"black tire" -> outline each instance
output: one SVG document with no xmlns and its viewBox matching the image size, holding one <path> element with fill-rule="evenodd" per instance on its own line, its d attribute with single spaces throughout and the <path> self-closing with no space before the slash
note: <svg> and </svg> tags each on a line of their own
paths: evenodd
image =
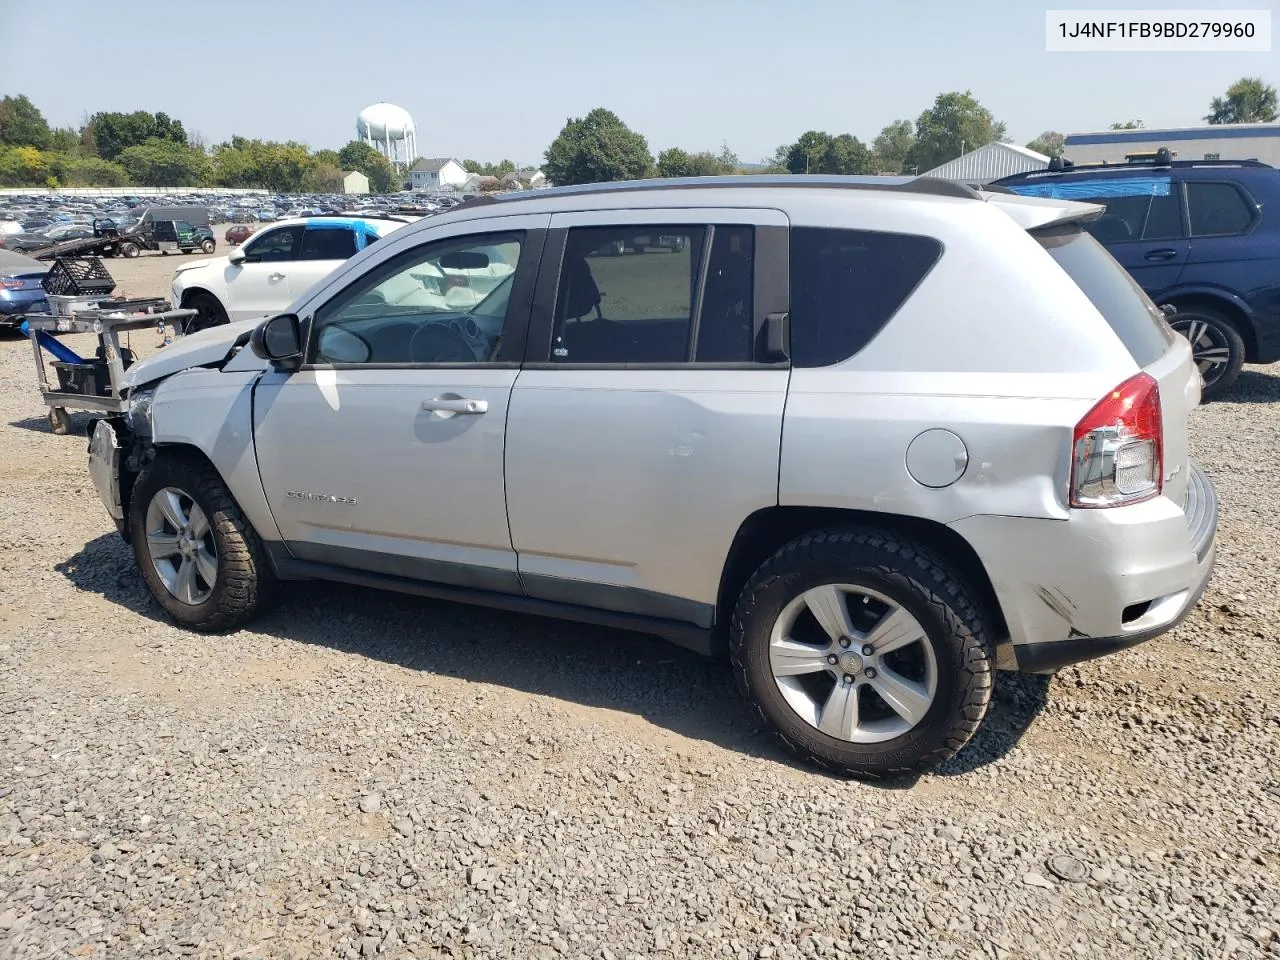
<svg viewBox="0 0 1280 960">
<path fill-rule="evenodd" d="M 796 539 L 779 550 L 758 569 L 740 593 L 729 628 L 731 661 L 737 685 L 788 750 L 807 763 L 833 773 L 865 779 L 892 778 L 928 771 L 954 755 L 971 739 L 985 716 L 992 692 L 995 658 L 991 632 L 973 589 L 941 559 L 922 547 L 892 533 L 873 529 L 822 530 Z M 783 697 L 770 664 L 770 637 L 774 625 L 786 606 L 806 591 L 833 582 L 864 587 L 888 598 L 916 619 L 936 660 L 936 686 L 932 702 L 920 721 L 901 735 L 882 742 L 863 744 L 830 736 L 800 716 Z"/>
<path fill-rule="evenodd" d="M 1246 348 L 1243 339 L 1233 323 L 1225 314 L 1211 307 L 1193 304 L 1179 309 L 1169 321 L 1176 331 L 1189 339 L 1196 334 L 1196 339 L 1191 345 L 1204 381 L 1201 398 L 1206 401 L 1213 400 L 1232 388 L 1240 373 L 1245 359 Z M 1225 362 L 1219 359 L 1223 349 L 1227 354 Z"/>
<path fill-rule="evenodd" d="M 246 624 L 267 605 L 274 593 L 275 579 L 259 537 L 244 516 L 214 469 L 194 456 L 163 453 L 138 476 L 133 489 L 129 517 L 130 537 L 137 563 L 152 596 L 176 623 L 200 632 L 220 632 Z M 150 557 L 146 525 L 148 508 L 155 493 L 168 487 L 180 490 L 204 511 L 217 552 L 217 577 L 209 596 L 200 604 L 186 604 L 174 596 L 165 586 Z"/>
<path fill-rule="evenodd" d="M 202 243 L 200 248 L 203 253 L 207 254 L 211 254 L 215 251 L 216 245 L 214 241 L 210 239 L 206 239 Z"/>
<path fill-rule="evenodd" d="M 193 333 L 216 326 L 224 325 L 229 322 L 226 312 L 216 297 L 207 293 L 193 294 L 186 302 L 184 306 L 197 311 L 197 315 L 188 320 L 183 331 L 188 334 Z"/>
<path fill-rule="evenodd" d="M 120 250 L 121 254 L 127 258 L 134 258 L 140 255 L 141 249 L 137 244 L 130 242 L 121 245 Z"/>
</svg>

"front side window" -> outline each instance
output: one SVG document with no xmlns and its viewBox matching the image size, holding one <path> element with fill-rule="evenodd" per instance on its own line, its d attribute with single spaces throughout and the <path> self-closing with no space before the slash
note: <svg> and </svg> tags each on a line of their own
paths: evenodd
<svg viewBox="0 0 1280 960">
<path fill-rule="evenodd" d="M 299 260 L 344 260 L 354 255 L 356 251 L 355 235 L 351 227 L 334 225 L 323 227 L 307 227 L 304 232 Z"/>
<path fill-rule="evenodd" d="M 265 232 L 244 246 L 245 262 L 276 262 L 296 260 L 304 229 L 300 226 L 291 226 Z"/>
<path fill-rule="evenodd" d="M 1187 181 L 1186 188 L 1192 237 L 1239 234 L 1247 230 L 1254 218 L 1254 209 L 1236 187 L 1230 183 Z"/>
<path fill-rule="evenodd" d="M 740 225 L 645 225 L 578 228 L 569 231 L 556 301 L 551 360 L 560 364 L 679 364 L 691 362 L 751 362 L 754 358 L 754 227 Z"/>
<path fill-rule="evenodd" d="M 394 364 L 489 363 L 497 360 L 510 305 L 512 285 L 524 238 L 521 232 L 452 238 L 430 243 L 396 258 L 360 278 L 316 313 L 312 335 L 312 362 L 323 364 Z"/>
<path fill-rule="evenodd" d="M 812 227 L 795 227 L 790 230 L 790 341 L 792 362 L 796 367 L 818 367 L 837 363 L 857 353 L 883 328 L 941 256 L 942 244 L 934 238 L 915 235 Z"/>
</svg>

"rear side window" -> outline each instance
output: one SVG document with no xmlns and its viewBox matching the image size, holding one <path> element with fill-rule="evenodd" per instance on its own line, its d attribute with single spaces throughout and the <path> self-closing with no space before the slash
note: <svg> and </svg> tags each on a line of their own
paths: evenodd
<svg viewBox="0 0 1280 960">
<path fill-rule="evenodd" d="M 1192 236 L 1205 236 L 1238 234 L 1247 229 L 1253 220 L 1254 212 L 1250 205 L 1235 186 L 1229 183 L 1197 182 L 1188 181 L 1186 187 Z"/>
<path fill-rule="evenodd" d="M 1099 204 L 1106 207 L 1105 213 L 1087 226 L 1088 231 L 1102 243 L 1180 238 L 1182 234 L 1181 213 L 1177 193 L 1169 176 L 1153 177 L 1125 177 L 1108 180 L 1092 179 L 1075 181 L 1021 184 L 1010 187 L 1017 193 L 1028 196 L 1047 197 Z"/>
<path fill-rule="evenodd" d="M 1098 241 L 1082 230 L 1070 228 L 1034 234 L 1044 248 L 1081 289 L 1107 321 L 1139 366 L 1145 367 L 1161 357 L 1169 348 L 1175 336 L 1159 311 L 1139 286 Z"/>
<path fill-rule="evenodd" d="M 354 255 L 356 251 L 355 234 L 349 227 L 325 227 L 321 228 L 306 228 L 299 259 L 304 260 L 344 260 Z"/>
<path fill-rule="evenodd" d="M 790 348 L 794 367 L 818 367 L 837 363 L 857 353 L 883 328 L 941 256 L 942 244 L 934 238 L 913 235 L 797 226 L 790 231 Z"/>
</svg>

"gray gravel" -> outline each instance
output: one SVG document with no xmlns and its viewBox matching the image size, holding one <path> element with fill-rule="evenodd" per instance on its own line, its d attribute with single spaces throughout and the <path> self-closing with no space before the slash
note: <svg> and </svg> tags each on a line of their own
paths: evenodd
<svg viewBox="0 0 1280 960">
<path fill-rule="evenodd" d="M 46 432 L 25 341 L 0 341 L 0 957 L 616 957 L 1041 957 L 1280 958 L 1280 629 L 1279 368 L 1247 370 L 1235 397 L 1196 412 L 1194 446 L 1224 500 L 1218 574 L 1201 607 L 1169 637 L 1048 679 L 1000 675 L 996 705 L 980 737 L 940 774 L 894 789 L 833 780 L 788 762 L 752 722 L 723 670 L 644 637 L 325 585 L 301 585 L 253 631 L 208 638 L 171 628 L 148 598 L 84 473 L 85 440 Z"/>
</svg>

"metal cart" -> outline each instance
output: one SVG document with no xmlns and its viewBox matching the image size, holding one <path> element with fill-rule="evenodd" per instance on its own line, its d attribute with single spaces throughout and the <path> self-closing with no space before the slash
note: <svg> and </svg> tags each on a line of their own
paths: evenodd
<svg viewBox="0 0 1280 960">
<path fill-rule="evenodd" d="M 126 409 L 121 387 L 129 351 L 122 352 L 119 333 L 134 330 L 155 329 L 163 324 L 180 336 L 185 321 L 197 314 L 193 309 L 168 309 L 169 305 L 164 299 L 108 302 L 77 310 L 73 304 L 66 314 L 28 314 L 25 322 L 34 352 L 39 387 L 49 410 L 48 418 L 54 434 L 65 435 L 69 428 L 68 409 L 121 413 Z M 53 336 L 68 333 L 96 333 L 100 345 L 98 357 L 87 359 L 78 358 Z M 61 362 L 52 381 L 43 351 L 48 350 L 55 355 L 70 355 L 74 360 Z"/>
</svg>

